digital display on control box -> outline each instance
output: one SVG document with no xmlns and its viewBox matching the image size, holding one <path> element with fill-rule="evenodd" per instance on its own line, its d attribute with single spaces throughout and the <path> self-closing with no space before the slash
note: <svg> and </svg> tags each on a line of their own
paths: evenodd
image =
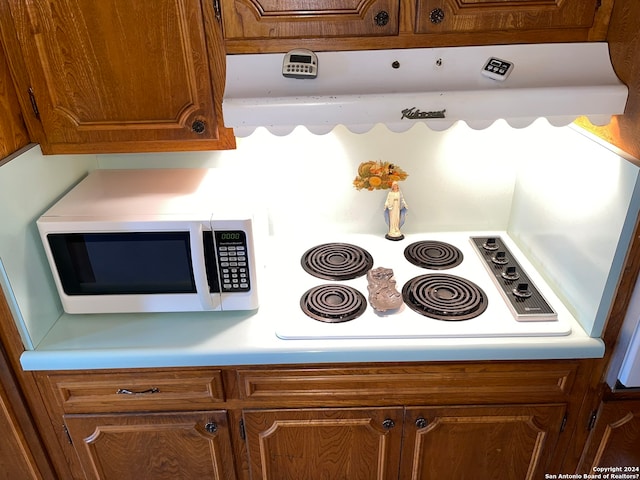
<svg viewBox="0 0 640 480">
<path fill-rule="evenodd" d="M 241 240 L 241 233 L 236 231 L 237 232 L 220 232 L 219 236 L 220 240 Z"/>
<path fill-rule="evenodd" d="M 290 57 L 290 62 L 297 63 L 311 63 L 311 57 L 306 55 L 298 55 L 292 54 Z"/>
<path fill-rule="evenodd" d="M 215 231 L 216 241 L 220 243 L 233 244 L 237 245 L 246 243 L 246 236 L 244 231 L 238 230 L 230 230 L 226 231 Z"/>
</svg>

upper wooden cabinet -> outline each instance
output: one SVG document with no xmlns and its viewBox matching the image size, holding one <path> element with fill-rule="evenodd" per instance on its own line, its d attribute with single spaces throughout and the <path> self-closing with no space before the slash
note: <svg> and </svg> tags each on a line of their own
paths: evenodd
<svg viewBox="0 0 640 480">
<path fill-rule="evenodd" d="M 15 89 L 11 78 L 1 42 L 0 43 L 0 160 L 13 153 L 28 144 L 30 140 L 28 132 L 23 120 Z"/>
<path fill-rule="evenodd" d="M 477 0 L 417 0 L 416 23 L 416 33 L 470 32 L 524 30 L 559 28 L 591 28 L 599 0 L 501 0 L 497 1 Z"/>
<path fill-rule="evenodd" d="M 330 0 L 322 2 L 306 0 L 220 0 L 224 16 L 224 25 L 225 37 L 229 39 L 266 38 L 289 38 L 313 36 L 326 37 L 397 35 L 399 27 L 399 0 Z"/>
<path fill-rule="evenodd" d="M 308 0 L 220 0 L 227 53 L 281 52 L 300 47 L 321 51 L 495 44 L 590 41 L 604 40 L 613 0 L 355 0 L 315 2 Z"/>
<path fill-rule="evenodd" d="M 46 153 L 72 153 L 218 149 L 235 147 L 232 131 L 222 128 L 221 99 L 224 81 L 224 58 L 212 3 L 198 0 L 157 0 L 152 4 L 119 0 L 100 2 L 89 0 L 33 1 L 9 0 L 1 9 L 3 35 L 10 64 L 20 87 L 19 96 L 30 128 Z"/>
</svg>

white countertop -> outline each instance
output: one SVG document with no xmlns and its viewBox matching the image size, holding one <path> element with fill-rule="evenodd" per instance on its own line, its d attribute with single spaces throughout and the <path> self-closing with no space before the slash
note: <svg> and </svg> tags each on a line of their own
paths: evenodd
<svg viewBox="0 0 640 480">
<path fill-rule="evenodd" d="M 36 348 L 22 353 L 21 362 L 24 370 L 38 370 L 210 366 L 265 364 L 431 361 L 567 359 L 576 358 L 600 358 L 605 354 L 602 339 L 589 337 L 575 319 L 570 318 L 571 334 L 563 336 L 536 337 L 456 338 L 391 338 L 299 340 L 283 340 L 276 335 L 277 320 L 283 313 L 281 294 L 276 294 L 277 283 L 268 267 L 261 271 L 259 288 L 261 307 L 255 311 L 233 312 L 216 312 L 62 315 Z"/>
</svg>

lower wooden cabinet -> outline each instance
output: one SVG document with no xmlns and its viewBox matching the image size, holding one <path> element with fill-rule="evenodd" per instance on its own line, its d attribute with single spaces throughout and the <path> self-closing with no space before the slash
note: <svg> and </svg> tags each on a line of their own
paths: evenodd
<svg viewBox="0 0 640 480">
<path fill-rule="evenodd" d="M 592 364 L 589 359 L 529 362 L 449 362 L 266 366 L 37 372 L 36 376 L 60 450 L 75 480 L 169 479 L 274 480 L 425 480 L 429 479 L 520 480 L 543 478 L 546 473 L 574 471 L 579 460 L 568 454 L 577 430 L 585 427 L 580 417 Z"/>
<path fill-rule="evenodd" d="M 436 407 L 408 408 L 406 414 L 401 475 L 402 479 L 420 480 L 449 478 L 454 479 L 488 479 L 495 480 L 534 479 L 543 478 L 553 454 L 566 414 L 566 405 L 512 405 L 508 406 Z"/>
<path fill-rule="evenodd" d="M 244 411 L 244 421 L 252 479 L 276 480 L 325 479 L 398 479 L 403 425 L 403 408 L 387 408 L 355 409 L 271 410 Z"/>
<path fill-rule="evenodd" d="M 640 399 L 632 400 L 606 401 L 602 403 L 596 417 L 596 421 L 587 443 L 578 471 L 587 474 L 594 474 L 596 467 L 618 467 L 617 473 L 625 473 L 630 476 L 624 478 L 640 478 Z"/>
<path fill-rule="evenodd" d="M 36 426 L 30 414 L 19 385 L 13 374 L 1 340 L 0 342 L 0 479 L 23 480 L 40 480 L 54 478 L 54 474 Z"/>
<path fill-rule="evenodd" d="M 312 479 L 403 479 L 420 480 L 449 478 L 506 480 L 542 478 L 554 451 L 566 412 L 566 405 L 520 405 L 516 406 L 463 406 L 357 409 L 250 410 L 243 413 L 252 479 L 279 480 Z"/>
<path fill-rule="evenodd" d="M 224 411 L 203 412 L 118 414 L 109 415 L 101 414 L 65 415 L 64 422 L 87 479 L 111 480 L 168 479 L 211 479 L 230 480 L 236 478 L 226 415 Z"/>
</svg>

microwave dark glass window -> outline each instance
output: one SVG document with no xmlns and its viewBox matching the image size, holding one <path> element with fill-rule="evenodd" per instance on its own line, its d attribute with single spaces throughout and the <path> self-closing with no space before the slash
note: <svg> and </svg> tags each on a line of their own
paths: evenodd
<svg viewBox="0 0 640 480">
<path fill-rule="evenodd" d="M 68 295 L 149 294 L 195 293 L 196 289 L 192 267 L 189 232 L 165 232 L 123 233 L 50 234 L 47 237 L 64 291 Z"/>
</svg>

